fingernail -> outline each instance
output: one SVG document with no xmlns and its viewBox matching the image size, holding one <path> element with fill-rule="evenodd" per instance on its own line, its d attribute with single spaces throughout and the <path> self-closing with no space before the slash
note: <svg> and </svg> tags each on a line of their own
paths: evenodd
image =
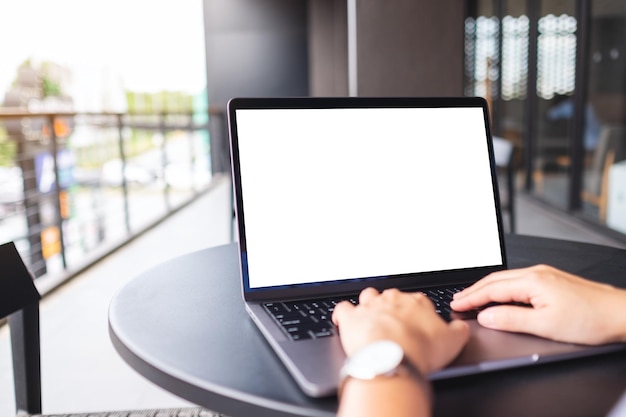
<svg viewBox="0 0 626 417">
<path fill-rule="evenodd" d="M 486 326 L 493 325 L 495 321 L 495 318 L 493 312 L 489 311 L 489 309 L 483 311 L 478 314 L 477 318 L 480 324 Z"/>
</svg>

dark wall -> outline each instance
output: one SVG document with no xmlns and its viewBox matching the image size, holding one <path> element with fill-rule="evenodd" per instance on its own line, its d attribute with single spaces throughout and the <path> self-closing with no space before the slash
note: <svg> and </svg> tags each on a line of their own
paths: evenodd
<svg viewBox="0 0 626 417">
<path fill-rule="evenodd" d="M 382 1 L 378 0 L 357 0 L 357 10 L 358 92 L 360 96 L 378 95 L 459 96 L 463 94 L 464 24 L 464 9 L 463 2 L 456 0 L 419 1 L 413 0 Z"/>
<path fill-rule="evenodd" d="M 235 97 L 307 96 L 309 92 L 307 24 L 307 2 L 298 0 L 204 0 L 207 85 L 207 96 L 210 109 L 209 125 L 212 172 L 216 174 L 230 171 L 227 126 L 225 111 L 228 100 Z"/>
<path fill-rule="evenodd" d="M 229 99 L 236 96 L 302 96 L 308 94 L 307 1 L 289 0 L 204 0 L 207 72 L 207 88 L 209 105 L 224 108 Z"/>
<path fill-rule="evenodd" d="M 233 96 L 340 96 L 348 94 L 347 0 L 204 0 L 206 36 L 207 76 L 209 105 L 223 107 Z M 358 96 L 395 95 L 446 96 L 463 94 L 464 2 L 457 0 L 396 0 L 392 1 L 357 0 L 357 52 Z"/>
<path fill-rule="evenodd" d="M 348 56 L 347 33 L 347 7 L 346 0 L 309 0 L 309 53 L 310 95 L 315 96 L 348 96 Z"/>
<path fill-rule="evenodd" d="M 463 96 L 464 20 L 465 15 L 464 2 L 457 0 L 395 0 L 391 1 L 371 0 L 357 0 L 357 87 L 359 96 Z M 347 0 L 309 0 L 310 90 L 312 95 L 348 95 Z"/>
</svg>

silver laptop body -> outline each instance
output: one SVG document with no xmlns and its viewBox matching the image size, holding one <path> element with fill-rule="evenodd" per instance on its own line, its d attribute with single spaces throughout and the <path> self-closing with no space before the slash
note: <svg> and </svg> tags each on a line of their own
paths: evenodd
<svg viewBox="0 0 626 417">
<path fill-rule="evenodd" d="M 292 340 L 288 333 L 264 307 L 289 301 L 357 294 L 367 286 L 415 291 L 450 286 L 467 286 L 491 272 L 507 268 L 487 104 L 482 98 L 235 98 L 228 103 L 228 115 L 243 297 L 251 318 L 305 393 L 316 398 L 335 394 L 339 370 L 345 358 L 337 336 Z M 447 368 L 429 376 L 435 380 L 579 356 L 585 348 L 530 336 L 493 331 L 481 327 L 471 318 L 471 340 L 457 359 Z"/>
</svg>

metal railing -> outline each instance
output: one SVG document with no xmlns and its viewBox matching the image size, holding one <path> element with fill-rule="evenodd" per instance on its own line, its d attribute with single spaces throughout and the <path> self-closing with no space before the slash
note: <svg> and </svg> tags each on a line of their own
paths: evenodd
<svg viewBox="0 0 626 417">
<path fill-rule="evenodd" d="M 214 177 L 227 170 L 215 166 L 224 156 L 211 155 L 210 125 L 221 130 L 224 125 L 221 112 L 211 108 L 207 113 L 172 113 L 152 114 L 57 112 L 30 113 L 23 109 L 0 109 L 0 243 L 14 241 L 37 282 L 40 277 L 54 277 L 54 281 L 62 281 L 128 241 L 190 202 L 210 188 Z M 224 134 L 218 130 L 212 136 L 218 136 L 221 144 Z"/>
</svg>

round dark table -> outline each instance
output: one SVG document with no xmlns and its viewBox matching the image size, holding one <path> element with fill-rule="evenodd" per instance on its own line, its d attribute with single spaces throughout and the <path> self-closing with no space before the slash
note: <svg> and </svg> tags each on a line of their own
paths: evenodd
<svg viewBox="0 0 626 417">
<path fill-rule="evenodd" d="M 301 392 L 247 315 L 242 298 L 237 263 L 236 243 L 191 253 L 174 259 L 136 277 L 116 294 L 109 308 L 109 333 L 116 350 L 126 362 L 144 377 L 172 393 L 213 411 L 233 416 L 334 416 L 337 405 L 336 398 L 313 399 Z M 582 417 L 605 416 L 626 388 L 626 351 L 606 355 L 436 382 L 434 416 L 488 417 L 493 416 L 553 416 Z M 626 251 L 597 245 L 518 235 L 506 236 L 507 255 L 510 268 L 546 263 L 585 277 L 626 287 Z"/>
</svg>

